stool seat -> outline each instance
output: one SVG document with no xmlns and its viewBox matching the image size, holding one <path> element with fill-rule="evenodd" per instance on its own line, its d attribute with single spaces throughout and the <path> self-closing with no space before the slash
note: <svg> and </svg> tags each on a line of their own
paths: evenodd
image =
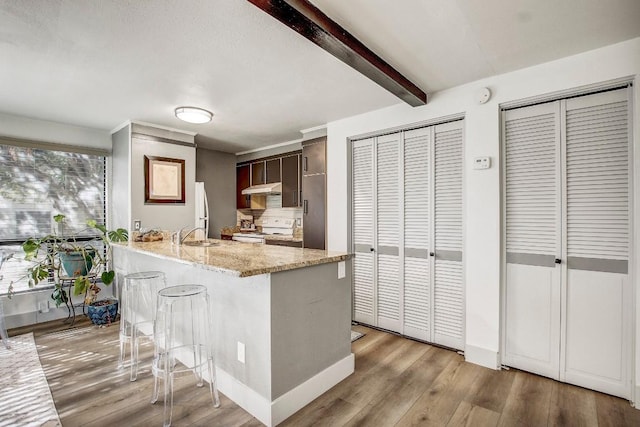
<svg viewBox="0 0 640 427">
<path fill-rule="evenodd" d="M 134 382 L 137 378 L 139 362 L 139 340 L 143 338 L 153 339 L 153 326 L 155 317 L 157 300 L 157 293 L 166 286 L 165 273 L 158 271 L 146 271 L 128 274 L 124 278 L 124 284 L 121 297 L 120 334 L 120 350 L 119 367 L 124 367 L 125 351 L 126 344 L 130 343 L 130 380 Z"/>
<path fill-rule="evenodd" d="M 164 426 L 170 426 L 172 416 L 174 378 L 187 374 L 194 374 L 198 388 L 204 385 L 204 373 L 207 372 L 210 392 L 214 408 L 220 407 L 220 402 L 216 382 L 213 348 L 210 302 L 206 287 L 194 283 L 167 287 L 158 291 L 154 327 L 154 360 L 152 364 L 152 370 L 154 377 L 154 389 L 151 402 L 155 403 L 159 396 L 159 379 L 164 382 Z"/>
</svg>

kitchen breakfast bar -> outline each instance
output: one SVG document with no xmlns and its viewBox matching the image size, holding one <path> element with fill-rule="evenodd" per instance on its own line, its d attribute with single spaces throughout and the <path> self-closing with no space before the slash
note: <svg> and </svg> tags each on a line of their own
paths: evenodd
<svg viewBox="0 0 640 427">
<path fill-rule="evenodd" d="M 217 381 L 219 390 L 267 426 L 276 425 L 355 371 L 350 342 L 351 308 L 351 262 L 349 254 L 317 250 L 213 240 L 208 240 L 214 246 L 194 246 L 173 244 L 167 241 L 113 244 L 114 266 L 119 278 L 126 274 L 144 271 L 161 271 L 166 274 L 167 285 L 188 284 L 206 285 L 210 296 L 214 326 L 212 333 L 215 347 Z"/>
</svg>

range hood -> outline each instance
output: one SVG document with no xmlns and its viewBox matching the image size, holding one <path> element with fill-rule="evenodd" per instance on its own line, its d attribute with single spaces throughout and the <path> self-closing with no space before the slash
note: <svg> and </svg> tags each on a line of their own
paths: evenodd
<svg viewBox="0 0 640 427">
<path fill-rule="evenodd" d="M 242 195 L 250 195 L 254 194 L 259 195 L 281 194 L 282 186 L 281 182 L 276 182 L 278 183 L 262 184 L 251 186 L 242 190 Z"/>
</svg>

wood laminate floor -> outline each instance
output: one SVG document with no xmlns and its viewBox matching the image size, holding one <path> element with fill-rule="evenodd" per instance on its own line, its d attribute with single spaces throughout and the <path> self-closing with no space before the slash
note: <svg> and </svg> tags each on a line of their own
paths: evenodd
<svg viewBox="0 0 640 427">
<path fill-rule="evenodd" d="M 357 325 L 354 329 L 367 334 L 351 345 L 356 358 L 356 372 L 285 421 L 282 426 L 551 426 L 640 426 L 640 411 L 631 407 L 628 401 L 515 370 L 496 371 L 464 362 L 463 357 L 453 352 Z M 154 383 L 147 364 L 142 367 L 137 382 L 130 382 L 128 369 L 120 370 L 116 368 L 119 349 L 118 323 L 101 329 L 82 319 L 71 329 L 59 321 L 11 330 L 10 335 L 34 332 L 40 358 L 63 426 L 145 426 L 162 425 L 162 403 L 149 404 Z M 258 421 L 223 395 L 221 408 L 213 410 L 207 389 L 194 387 L 192 378 L 184 378 L 176 384 L 173 426 L 260 426 Z M 148 361 L 153 349 L 148 344 L 141 347 L 141 356 Z"/>
</svg>

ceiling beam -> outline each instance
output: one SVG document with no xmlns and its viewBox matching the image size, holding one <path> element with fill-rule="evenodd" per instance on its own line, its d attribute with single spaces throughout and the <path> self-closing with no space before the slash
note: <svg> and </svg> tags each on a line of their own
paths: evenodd
<svg viewBox="0 0 640 427">
<path fill-rule="evenodd" d="M 369 49 L 352 35 L 317 8 L 306 0 L 247 0 L 251 3 L 305 37 L 359 72 L 372 80 L 412 106 L 418 106 L 427 104 L 427 95 L 399 72 Z"/>
</svg>

